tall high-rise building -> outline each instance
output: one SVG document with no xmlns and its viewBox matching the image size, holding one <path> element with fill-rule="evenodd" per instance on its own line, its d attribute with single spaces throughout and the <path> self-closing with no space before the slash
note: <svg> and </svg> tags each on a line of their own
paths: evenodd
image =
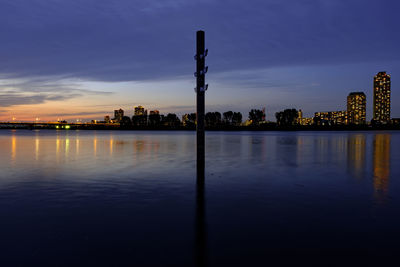
<svg viewBox="0 0 400 267">
<path fill-rule="evenodd" d="M 378 123 L 390 123 L 390 97 L 391 93 L 390 88 L 391 83 L 390 80 L 390 76 L 385 72 L 379 72 L 374 78 L 374 97 L 373 116 L 373 120 Z"/>
<path fill-rule="evenodd" d="M 347 103 L 348 123 L 351 124 L 365 124 L 366 122 L 366 95 L 362 92 L 352 92 L 348 95 L 347 99 Z"/>
<path fill-rule="evenodd" d="M 121 109 L 117 110 L 114 110 L 114 120 L 117 122 L 121 122 L 123 117 L 124 117 L 124 111 Z"/>
</svg>

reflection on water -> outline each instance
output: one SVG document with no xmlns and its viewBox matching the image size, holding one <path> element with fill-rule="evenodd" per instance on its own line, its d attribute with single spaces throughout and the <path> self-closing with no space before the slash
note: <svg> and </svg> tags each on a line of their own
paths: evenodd
<svg viewBox="0 0 400 267">
<path fill-rule="evenodd" d="M 290 168 L 302 168 L 313 162 L 321 166 L 344 167 L 354 179 L 361 180 L 372 176 L 375 197 L 383 196 L 388 192 L 390 175 L 391 133 L 376 133 L 368 135 L 364 133 L 349 133 L 336 136 L 328 135 L 320 135 L 312 136 L 292 134 L 286 136 L 240 135 L 228 135 L 221 139 L 221 135 L 208 142 L 207 152 L 219 157 L 229 156 L 225 160 L 229 162 L 236 159 L 246 160 L 248 165 L 257 164 L 266 166 L 278 163 Z M 136 136 L 130 139 L 122 138 L 116 134 L 106 134 L 99 137 L 97 133 L 91 136 L 59 132 L 49 137 L 41 135 L 39 131 L 34 133 L 34 139 L 19 135 L 15 130 L 8 135 L 2 135 L 3 145 L 9 140 L 10 151 L 2 149 L 2 153 L 9 153 L 10 163 L 18 164 L 23 162 L 29 165 L 31 159 L 49 165 L 52 160 L 49 155 L 54 154 L 57 164 L 71 160 L 81 158 L 88 160 L 91 154 L 95 157 L 112 161 L 117 158 L 128 156 L 134 163 L 155 161 L 163 154 L 189 153 L 192 149 L 188 142 L 176 140 L 177 141 L 161 143 L 157 138 L 150 138 L 146 135 Z M 372 155 L 371 159 L 373 172 L 368 174 L 366 167 L 367 155 Z M 368 148 L 372 147 L 371 154 L 368 153 Z M 55 138 L 55 146 L 51 143 Z M 247 150 L 242 149 L 247 146 Z"/>
<path fill-rule="evenodd" d="M 373 185 L 375 199 L 382 199 L 389 190 L 392 133 L 378 133 L 349 133 L 332 135 L 322 134 L 312 135 L 291 133 L 287 134 L 271 135 L 254 134 L 246 135 L 218 135 L 208 140 L 207 151 L 211 157 L 215 156 L 217 161 L 212 161 L 208 164 L 228 164 L 233 168 L 243 168 L 243 162 L 250 166 L 259 166 L 267 170 L 281 165 L 292 175 L 308 167 L 338 168 L 338 170 L 346 170 L 351 177 L 357 180 L 371 179 Z M 9 131 L 1 136 L 2 146 L 6 148 L 8 141 L 10 150 L 2 149 L 3 156 L 8 155 L 11 163 L 29 168 L 33 160 L 40 163 L 44 168 L 60 164 L 68 164 L 73 159 L 83 163 L 88 161 L 111 164 L 123 158 L 124 162 L 138 166 L 139 164 L 152 165 L 161 158 L 165 162 L 174 162 L 178 166 L 182 166 L 180 162 L 176 162 L 174 158 L 181 154 L 182 158 L 186 158 L 187 153 L 192 153 L 193 141 L 191 137 L 183 135 L 173 141 L 169 140 L 161 141 L 157 136 L 141 135 L 136 135 L 126 138 L 116 133 L 110 133 L 102 134 L 96 133 L 88 135 L 77 132 L 55 132 L 43 135 L 43 131 L 32 132 L 35 137 L 25 136 L 16 131 Z M 371 162 L 373 172 L 369 172 L 366 166 L 367 162 Z M 77 164 L 74 168 L 83 168 L 83 165 Z"/>
<path fill-rule="evenodd" d="M 114 141 L 112 136 L 110 136 L 109 144 L 110 156 L 114 155 L 113 154 L 113 145 Z"/>
<path fill-rule="evenodd" d="M 388 134 L 377 134 L 374 136 L 373 147 L 373 176 L 374 194 L 375 198 L 381 202 L 387 195 L 388 190 L 389 186 L 390 168 L 390 150 L 391 136 Z"/>
<path fill-rule="evenodd" d="M 80 146 L 80 141 L 78 137 L 75 141 L 75 147 L 76 155 L 79 156 Z"/>
<path fill-rule="evenodd" d="M 70 142 L 69 138 L 66 138 L 65 143 L 65 157 L 68 158 L 70 147 Z"/>
<path fill-rule="evenodd" d="M 93 151 L 95 158 L 97 155 L 97 137 L 95 134 L 93 141 Z"/>
<path fill-rule="evenodd" d="M 195 227 L 195 262 L 197 267 L 203 267 L 207 266 L 207 239 L 206 216 L 206 210 L 205 187 L 205 182 L 204 171 L 197 169 L 196 192 L 196 204 Z"/>
<path fill-rule="evenodd" d="M 7 246 L 0 249 L 13 260 L 53 262 L 73 254 L 89 263 L 95 255 L 100 255 L 97 263 L 103 260 L 110 267 L 134 259 L 141 263 L 136 266 L 156 265 L 191 266 L 195 258 L 197 266 L 220 266 L 240 262 L 242 266 L 253 266 L 245 260 L 259 258 L 264 259 L 279 250 L 286 252 L 291 248 L 313 249 L 317 246 L 330 252 L 332 248 L 365 247 L 375 250 L 375 244 L 397 242 L 400 237 L 395 235 L 400 219 L 397 215 L 400 202 L 395 196 L 400 193 L 400 166 L 391 163 L 400 161 L 400 152 L 395 149 L 400 144 L 400 134 L 395 132 L 209 132 L 206 137 L 206 171 L 196 177 L 195 134 L 190 132 L 29 131 L 0 131 L 0 213 L 5 227 L 0 229 L 0 236 L 8 241 Z M 27 256 L 20 260 L 21 253 Z"/>
<path fill-rule="evenodd" d="M 350 136 L 348 140 L 348 147 L 347 145 L 348 153 L 347 158 L 348 162 L 348 166 L 349 170 L 356 179 L 363 179 L 365 174 L 364 171 L 365 167 L 366 149 L 366 139 L 365 135 L 361 134 L 355 134 Z"/>
<path fill-rule="evenodd" d="M 11 136 L 11 161 L 14 162 L 15 162 L 17 154 L 17 139 L 15 135 L 13 133 Z"/>
</svg>

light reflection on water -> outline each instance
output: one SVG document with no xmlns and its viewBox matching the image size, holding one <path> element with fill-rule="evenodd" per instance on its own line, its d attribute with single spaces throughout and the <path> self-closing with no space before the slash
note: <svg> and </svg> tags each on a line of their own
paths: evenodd
<svg viewBox="0 0 400 267">
<path fill-rule="evenodd" d="M 380 201 L 383 201 L 388 192 L 390 175 L 390 150 L 391 136 L 388 134 L 379 134 L 374 136 L 373 147 L 373 173 L 374 177 L 373 181 L 374 187 L 374 197 Z"/>
<path fill-rule="evenodd" d="M 336 169 L 340 177 L 344 175 L 359 181 L 367 179 L 372 181 L 374 198 L 382 203 L 389 191 L 391 173 L 391 138 L 394 137 L 397 143 L 398 133 L 376 133 L 297 134 L 289 133 L 272 134 L 246 133 L 208 134 L 207 146 L 208 173 L 218 173 L 231 174 L 230 169 L 243 173 L 253 170 L 256 178 L 260 173 L 260 169 L 295 175 L 314 167 L 317 172 Z M 66 178 L 78 175 L 80 171 L 87 174 L 84 178 L 88 180 L 103 167 L 111 171 L 128 170 L 130 166 L 143 171 L 151 169 L 170 170 L 173 166 L 175 171 L 179 169 L 190 173 L 194 164 L 194 149 L 193 133 L 175 134 L 164 133 L 160 134 L 145 133 L 121 134 L 117 132 L 60 132 L 41 131 L 31 132 L 3 131 L 0 136 L 2 148 L 1 153 L 3 174 L 0 183 L 13 183 L 16 178 L 7 175 L 7 171 L 17 175 L 20 169 L 26 171 L 39 165 L 44 170 L 48 168 L 60 168 L 60 174 L 71 171 Z M 368 170 L 366 165 L 371 166 L 372 171 Z M 22 176 L 18 178 L 28 179 Z M 347 170 L 346 174 L 341 172 Z"/>
<path fill-rule="evenodd" d="M 66 257 L 66 248 L 75 245 L 74 254 L 84 249 L 89 251 L 82 258 L 98 251 L 111 250 L 110 255 L 122 254 L 121 261 L 127 259 L 131 249 L 139 252 L 133 258 L 144 263 L 156 251 L 167 251 L 152 262 L 165 261 L 170 263 L 191 264 L 193 253 L 190 248 L 196 238 L 193 231 L 196 195 L 195 152 L 195 136 L 193 132 L 139 132 L 81 131 L 0 131 L 0 211 L 4 216 L 3 222 L 10 227 L 1 229 L 0 235 L 12 238 L 6 251 L 13 256 L 18 250 L 31 254 L 30 248 L 22 245 L 26 240 L 43 250 L 51 250 L 55 257 Z M 397 232 L 400 185 L 396 178 L 400 176 L 400 167 L 393 163 L 399 161 L 400 134 L 396 132 L 208 132 L 206 142 L 206 177 L 204 205 L 199 210 L 207 214 L 200 216 L 207 225 L 206 239 L 210 265 L 217 265 L 228 258 L 233 262 L 240 262 L 250 253 L 254 259 L 261 255 L 291 248 L 323 248 L 364 247 L 375 250 L 378 243 L 390 248 L 399 237 Z M 30 256 L 27 260 L 43 263 L 43 257 Z M 114 244 L 115 250 L 110 248 L 106 243 Z M 185 255 L 176 254 L 175 250 L 182 251 Z M 29 221 L 30 225 L 27 229 L 24 221 Z"/>
</svg>

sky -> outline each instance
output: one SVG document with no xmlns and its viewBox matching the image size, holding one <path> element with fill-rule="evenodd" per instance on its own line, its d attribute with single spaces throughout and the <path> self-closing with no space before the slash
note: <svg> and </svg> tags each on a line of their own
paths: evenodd
<svg viewBox="0 0 400 267">
<path fill-rule="evenodd" d="M 399 34 L 398 33 L 400 2 L 396 0 L 148 0 L 0 0 L 0 120 L 34 121 L 38 117 L 41 121 L 102 119 L 106 115 L 113 115 L 113 110 L 123 108 L 127 115 L 133 115 L 134 106 L 141 105 L 150 110 L 156 109 L 163 113 L 175 112 L 179 115 L 195 111 L 195 63 L 194 59 L 196 30 L 204 30 L 206 34 L 206 47 L 210 50 L 206 61 L 209 68 L 206 78 L 209 88 L 206 94 L 206 111 L 240 111 L 245 119 L 250 109 L 266 107 L 267 119 L 274 120 L 275 112 L 288 108 L 302 109 L 305 116 L 310 116 L 319 111 L 346 110 L 346 96 L 353 91 L 364 91 L 367 96 L 367 120 L 372 116 L 372 91 L 373 77 L 377 72 L 386 71 L 391 75 L 392 89 L 392 117 L 400 117 L 400 88 L 399 84 L 400 70 Z"/>
</svg>

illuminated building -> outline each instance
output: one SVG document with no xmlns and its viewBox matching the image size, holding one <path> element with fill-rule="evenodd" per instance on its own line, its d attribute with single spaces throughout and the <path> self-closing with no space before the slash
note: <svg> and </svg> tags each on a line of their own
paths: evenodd
<svg viewBox="0 0 400 267">
<path fill-rule="evenodd" d="M 158 115 L 161 113 L 157 110 L 153 110 L 148 113 L 151 115 Z"/>
<path fill-rule="evenodd" d="M 300 108 L 298 111 L 298 117 L 300 120 L 303 116 L 302 110 Z"/>
<path fill-rule="evenodd" d="M 134 110 L 134 116 L 142 116 L 146 114 L 147 116 L 147 111 L 145 111 L 144 107 L 139 105 L 140 106 L 135 107 Z"/>
<path fill-rule="evenodd" d="M 300 125 L 309 126 L 309 125 L 313 125 L 314 124 L 314 120 L 313 118 L 309 118 L 305 117 L 307 118 L 301 118 L 301 120 L 299 122 Z"/>
<path fill-rule="evenodd" d="M 298 110 L 298 115 L 297 122 L 300 126 L 301 125 L 303 124 L 301 123 L 303 118 L 303 114 L 301 109 Z"/>
<path fill-rule="evenodd" d="M 105 123 L 111 123 L 111 121 L 110 116 L 104 116 L 104 119 Z"/>
<path fill-rule="evenodd" d="M 362 92 L 353 92 L 348 95 L 347 99 L 347 103 L 348 123 L 351 124 L 365 124 L 366 122 L 366 97 L 364 93 Z"/>
<path fill-rule="evenodd" d="M 193 126 L 197 124 L 196 117 L 196 113 L 192 113 L 190 114 L 184 114 L 182 117 L 182 122 L 183 126 Z"/>
<path fill-rule="evenodd" d="M 139 126 L 146 126 L 147 124 L 147 110 L 144 109 L 144 107 L 139 105 L 140 106 L 135 107 L 134 110 L 134 116 L 132 117 L 132 121 L 134 125 Z"/>
<path fill-rule="evenodd" d="M 186 114 L 182 115 L 182 122 L 183 126 L 187 126 L 187 125 L 189 122 L 189 114 Z"/>
<path fill-rule="evenodd" d="M 314 118 L 314 123 L 317 125 L 326 125 L 330 126 L 335 125 L 346 125 L 348 122 L 348 116 L 347 111 L 334 111 L 330 112 L 316 112 Z"/>
<path fill-rule="evenodd" d="M 373 93 L 374 97 L 373 112 L 373 121 L 377 123 L 383 123 L 385 124 L 390 122 L 390 95 L 391 93 L 390 88 L 391 84 L 390 79 L 390 75 L 386 74 L 386 72 L 379 72 L 374 78 L 374 89 Z"/>
<path fill-rule="evenodd" d="M 298 117 L 297 121 L 299 125 L 312 125 L 314 122 L 313 118 L 303 118 L 303 113 L 301 109 L 299 109 L 298 113 Z"/>
<path fill-rule="evenodd" d="M 121 109 L 117 110 L 115 110 L 114 113 L 114 119 L 117 123 L 121 122 L 124 115 L 124 111 Z"/>
</svg>

